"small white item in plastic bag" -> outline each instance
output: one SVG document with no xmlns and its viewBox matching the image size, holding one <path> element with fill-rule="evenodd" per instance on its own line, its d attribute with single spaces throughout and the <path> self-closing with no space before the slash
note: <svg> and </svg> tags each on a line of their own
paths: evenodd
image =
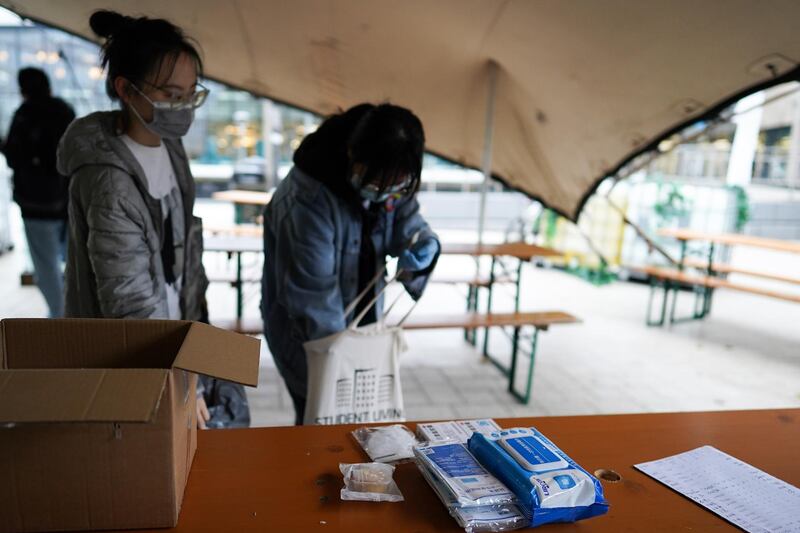
<svg viewBox="0 0 800 533">
<path fill-rule="evenodd" d="M 340 463 L 339 467 L 344 479 L 344 486 L 341 491 L 340 496 L 342 500 L 374 501 L 378 502 L 382 501 L 395 502 L 404 501 L 403 497 L 392 477 L 395 467 L 387 464 L 379 463 L 366 463 L 352 464 Z"/>
<path fill-rule="evenodd" d="M 383 463 L 394 463 L 414 459 L 413 446 L 418 443 L 414 435 L 405 425 L 396 424 L 387 426 L 373 427 L 363 427 L 355 430 L 351 433 L 367 454 L 373 461 Z"/>
</svg>

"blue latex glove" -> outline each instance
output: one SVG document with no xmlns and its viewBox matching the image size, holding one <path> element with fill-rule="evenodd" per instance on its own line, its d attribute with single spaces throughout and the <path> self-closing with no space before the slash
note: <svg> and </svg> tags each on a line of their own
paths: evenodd
<svg viewBox="0 0 800 533">
<path fill-rule="evenodd" d="M 439 251 L 439 243 L 435 238 L 431 237 L 430 238 L 419 241 L 411 246 L 411 248 L 402 252 L 399 257 L 398 264 L 398 268 L 407 271 L 415 272 L 423 270 L 430 266 Z"/>
</svg>

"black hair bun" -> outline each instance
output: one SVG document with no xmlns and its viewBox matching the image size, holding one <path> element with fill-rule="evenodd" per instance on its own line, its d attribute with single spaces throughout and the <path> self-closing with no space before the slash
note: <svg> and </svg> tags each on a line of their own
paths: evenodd
<svg viewBox="0 0 800 533">
<path fill-rule="evenodd" d="M 130 25 L 133 19 L 116 12 L 107 10 L 100 10 L 93 13 L 89 19 L 89 23 L 92 30 L 99 36 L 107 39 L 116 34 L 122 29 Z"/>
</svg>

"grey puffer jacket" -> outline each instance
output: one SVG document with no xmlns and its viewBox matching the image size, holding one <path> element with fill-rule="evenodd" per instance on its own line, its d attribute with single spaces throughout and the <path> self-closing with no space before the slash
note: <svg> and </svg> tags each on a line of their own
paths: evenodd
<svg viewBox="0 0 800 533">
<path fill-rule="evenodd" d="M 69 204 L 70 229 L 65 277 L 65 315 L 69 317 L 94 318 L 169 318 L 162 252 L 164 225 L 161 202 L 150 195 L 143 170 L 122 140 L 116 128 L 118 112 L 98 112 L 76 120 L 63 135 L 58 152 L 58 168 L 60 173 L 71 177 Z M 186 155 L 180 141 L 164 139 L 182 195 L 185 225 L 183 277 L 180 297 L 182 319 L 201 320 L 207 317 L 205 293 L 208 283 L 202 264 L 202 220 L 192 216 L 195 190 Z"/>
</svg>

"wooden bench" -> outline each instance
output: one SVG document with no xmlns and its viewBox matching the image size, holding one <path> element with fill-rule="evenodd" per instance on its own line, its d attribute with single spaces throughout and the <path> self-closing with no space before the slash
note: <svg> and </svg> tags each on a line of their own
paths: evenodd
<svg viewBox="0 0 800 533">
<path fill-rule="evenodd" d="M 263 322 L 261 318 L 246 317 L 248 318 L 236 318 L 214 319 L 210 321 L 213 326 L 242 334 L 251 335 L 259 335 L 263 333 Z"/>
<path fill-rule="evenodd" d="M 434 275 L 434 276 L 430 278 L 429 283 L 445 284 L 452 285 L 465 285 L 473 287 L 487 288 L 493 283 L 497 284 L 508 283 L 515 283 L 515 281 L 509 277 L 503 277 L 492 280 L 489 276 L 461 277 L 438 277 Z"/>
<path fill-rule="evenodd" d="M 734 282 L 727 279 L 701 272 L 697 273 L 679 270 L 674 268 L 651 266 L 631 267 L 648 275 L 651 280 L 651 284 L 661 284 L 664 290 L 660 316 L 656 319 L 652 319 L 652 305 L 653 295 L 652 290 L 648 304 L 647 319 L 647 325 L 663 325 L 666 319 L 668 296 L 669 290 L 675 290 L 670 318 L 671 323 L 705 318 L 710 312 L 711 304 L 711 290 L 722 288 L 778 299 L 795 303 L 800 303 L 800 294 L 794 294 L 781 291 Z M 696 294 L 695 305 L 691 316 L 687 318 L 675 318 L 675 301 L 677 294 L 677 290 L 681 285 L 692 287 Z M 800 284 L 800 280 L 792 278 L 762 273 L 750 272 L 744 269 L 734 268 L 716 270 L 720 265 L 714 265 L 714 270 L 718 272 L 747 274 L 779 281 L 787 281 Z M 705 264 L 701 267 L 692 266 L 693 269 L 704 270 Z M 687 262 L 685 266 L 689 266 L 692 262 Z"/>
<path fill-rule="evenodd" d="M 560 311 L 543 311 L 539 312 L 484 313 L 472 312 L 461 314 L 439 315 L 413 315 L 404 323 L 403 328 L 410 331 L 428 329 L 457 329 L 474 330 L 482 328 L 486 330 L 496 327 L 512 327 L 510 364 L 506 366 L 488 352 L 488 343 L 484 343 L 483 355 L 508 378 L 508 392 L 522 403 L 527 404 L 531 398 L 535 359 L 539 331 L 546 331 L 553 325 L 576 323 L 581 321 L 573 315 Z M 532 328 L 533 332 L 530 336 L 530 347 L 527 371 L 521 374 L 517 369 L 520 363 L 519 352 L 519 344 L 522 339 L 522 330 L 525 326 Z M 516 385 L 520 376 L 522 377 L 523 390 L 519 391 Z"/>
<path fill-rule="evenodd" d="M 738 267 L 729 264 L 714 262 L 709 269 L 713 272 L 721 274 L 740 274 L 748 276 L 757 277 L 776 281 L 796 284 L 800 284 L 800 278 L 793 277 L 779 274 L 771 273 Z M 688 259 L 684 261 L 685 266 L 701 270 L 708 270 L 709 267 L 707 262 L 695 259 Z"/>
<path fill-rule="evenodd" d="M 791 284 L 800 284 L 800 278 L 730 265 L 715 260 L 715 246 L 737 246 L 752 247 L 787 253 L 800 254 L 800 243 L 771 239 L 739 234 L 702 232 L 684 228 L 659 229 L 659 235 L 676 239 L 681 244 L 680 260 L 673 266 L 648 266 L 631 268 L 649 275 L 651 287 L 646 320 L 648 325 L 663 325 L 666 321 L 669 291 L 673 291 L 672 303 L 669 318 L 670 323 L 702 319 L 710 314 L 714 290 L 722 288 L 759 295 L 800 304 L 800 293 L 770 288 L 764 288 L 729 280 L 728 274 L 737 274 Z M 694 308 L 690 316 L 675 318 L 678 292 L 687 286 L 692 288 L 695 294 Z M 706 260 L 699 260 L 688 256 L 688 243 L 697 240 L 707 247 Z M 652 315 L 654 296 L 659 286 L 664 289 L 660 315 L 655 321 Z"/>
<path fill-rule="evenodd" d="M 412 331 L 430 329 L 472 329 L 500 327 L 514 328 L 511 337 L 512 346 L 510 364 L 507 366 L 489 354 L 485 345 L 483 355 L 508 378 L 508 391 L 522 403 L 528 403 L 531 396 L 536 351 L 539 331 L 546 331 L 553 325 L 576 323 L 581 321 L 574 316 L 560 311 L 545 311 L 541 312 L 520 312 L 484 314 L 475 312 L 471 313 L 444 315 L 419 315 L 410 317 L 403 326 L 404 330 Z M 234 319 L 230 320 L 213 320 L 212 324 L 221 328 L 252 335 L 262 333 L 263 324 L 261 319 Z M 521 362 L 519 355 L 519 344 L 522 339 L 522 330 L 526 327 L 534 328 L 531 336 L 528 369 L 523 375 L 518 372 L 518 367 Z M 521 375 L 523 382 L 523 390 L 519 391 L 516 384 Z"/>
<path fill-rule="evenodd" d="M 713 275 L 695 274 L 668 268 L 648 266 L 639 268 L 641 271 L 651 276 L 678 282 L 688 285 L 709 287 L 713 289 L 718 288 L 725 288 L 784 300 L 796 303 L 800 303 L 800 295 L 789 294 L 774 290 L 737 283 Z"/>
</svg>

